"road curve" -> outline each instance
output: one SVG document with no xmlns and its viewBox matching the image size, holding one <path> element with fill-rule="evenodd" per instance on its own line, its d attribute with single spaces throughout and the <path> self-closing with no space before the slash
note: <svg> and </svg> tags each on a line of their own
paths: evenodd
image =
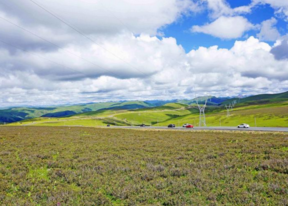
<svg viewBox="0 0 288 206">
<path fill-rule="evenodd" d="M 186 131 L 193 130 L 209 130 L 214 131 L 212 130 L 217 130 L 224 131 L 222 130 L 229 131 L 254 131 L 271 132 L 288 132 L 288 127 L 254 127 L 246 128 L 228 127 L 201 127 L 189 128 L 177 127 L 173 128 L 163 127 L 147 126 L 143 127 L 135 126 L 111 126 L 111 128 L 116 128 L 135 129 L 166 129 Z"/>
</svg>

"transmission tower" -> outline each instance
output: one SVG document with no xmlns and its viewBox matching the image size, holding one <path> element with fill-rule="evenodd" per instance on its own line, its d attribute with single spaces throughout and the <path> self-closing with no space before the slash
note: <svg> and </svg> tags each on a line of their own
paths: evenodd
<svg viewBox="0 0 288 206">
<path fill-rule="evenodd" d="M 227 104 L 229 105 L 225 105 L 227 112 L 227 117 L 231 116 L 230 115 L 231 104 Z"/>
<path fill-rule="evenodd" d="M 206 121 L 205 114 L 205 110 L 207 103 L 208 99 L 205 100 L 205 104 L 203 105 L 199 105 L 198 100 L 197 98 L 197 105 L 200 113 L 199 120 L 199 127 L 202 127 L 200 126 L 206 127 Z"/>
<path fill-rule="evenodd" d="M 233 109 L 237 102 L 237 100 L 233 100 L 232 102 L 227 105 L 225 105 L 227 112 L 227 117 L 230 116 L 230 113 Z"/>
<path fill-rule="evenodd" d="M 237 100 L 233 100 L 231 104 L 231 109 L 233 109 L 237 102 Z"/>
</svg>

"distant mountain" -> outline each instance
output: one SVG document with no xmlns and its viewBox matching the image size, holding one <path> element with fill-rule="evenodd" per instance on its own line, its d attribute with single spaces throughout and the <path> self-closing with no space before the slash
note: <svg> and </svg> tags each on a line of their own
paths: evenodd
<svg viewBox="0 0 288 206">
<path fill-rule="evenodd" d="M 78 113 L 74 112 L 75 111 L 64 111 L 62 112 L 48 113 L 44 115 L 41 116 L 44 117 L 65 117 L 70 116 Z"/>
<path fill-rule="evenodd" d="M 180 108 L 186 105 L 194 104 L 198 101 L 202 105 L 207 99 L 207 105 L 214 106 L 224 105 L 230 103 L 235 100 L 239 104 L 262 104 L 271 102 L 275 102 L 288 101 L 288 92 L 277 94 L 265 94 L 252 96 L 240 99 L 238 98 L 228 98 L 216 97 L 212 96 L 200 97 L 189 100 L 158 100 L 136 101 L 106 102 L 94 103 L 90 103 L 78 105 L 73 105 L 53 107 L 24 107 L 5 109 L 0 110 L 0 123 L 9 123 L 29 119 L 40 117 L 63 117 L 70 116 L 76 114 L 80 114 L 84 113 L 101 111 L 106 110 L 126 110 L 145 109 L 154 108 L 165 109 L 173 107 L 178 107 Z"/>
<path fill-rule="evenodd" d="M 222 105 L 227 104 L 233 101 L 236 101 L 238 105 L 239 104 L 249 104 L 247 105 L 252 104 L 250 105 L 257 104 L 263 104 L 275 102 L 275 103 L 278 102 L 288 101 L 288 92 L 283 92 L 285 93 L 273 94 L 263 94 L 251 96 L 243 98 L 233 98 L 229 100 L 227 100 L 221 103 Z"/>
<path fill-rule="evenodd" d="M 161 106 L 169 103 L 175 103 L 178 101 L 176 100 L 148 100 L 143 102 L 145 102 L 145 103 L 153 107 Z"/>
<path fill-rule="evenodd" d="M 209 96 L 206 96 L 202 97 L 198 97 L 191 100 L 179 100 L 176 102 L 189 105 L 197 103 L 197 100 L 199 104 L 203 104 L 207 99 L 207 105 L 218 105 L 225 101 L 232 98 L 227 97 L 221 97 Z"/>
<path fill-rule="evenodd" d="M 37 107 L 32 108 L 28 107 L 23 107 L 0 110 L 0 123 L 5 123 L 3 122 L 9 123 L 29 119 L 40 117 L 63 117 L 89 112 L 105 110 L 130 110 L 137 109 L 155 107 L 160 106 L 172 101 L 160 101 L 156 100 L 154 101 L 131 101 L 111 102 L 91 103 L 79 105 L 52 107 L 43 108 Z"/>
</svg>

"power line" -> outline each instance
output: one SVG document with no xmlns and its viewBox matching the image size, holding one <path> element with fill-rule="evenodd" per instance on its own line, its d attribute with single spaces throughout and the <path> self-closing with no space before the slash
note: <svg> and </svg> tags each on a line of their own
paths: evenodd
<svg viewBox="0 0 288 206">
<path fill-rule="evenodd" d="M 98 3 L 102 5 L 101 6 L 105 8 L 107 10 L 105 11 L 111 12 L 111 15 L 119 22 L 121 23 L 119 24 L 122 24 L 126 30 L 127 27 L 126 26 L 121 19 L 116 17 L 113 12 L 114 11 L 109 10 L 106 6 L 103 5 L 101 1 Z M 129 31 L 132 33 L 134 32 Z"/>
<path fill-rule="evenodd" d="M 68 69 L 68 67 L 60 63 L 58 63 L 48 59 L 36 54 L 31 54 L 33 55 L 48 61 L 50 61 L 50 62 L 58 65 Z M 21 48 L 6 42 L 2 40 L 0 40 L 0 42 L 9 46 L 13 47 L 17 49 L 20 49 L 21 51 Z M 84 73 L 80 71 L 70 68 L 69 69 L 74 71 L 76 72 L 84 75 Z"/>
<path fill-rule="evenodd" d="M 0 20 L 1 19 L 22 30 L 30 34 L 31 35 L 35 36 L 40 39 L 55 46 L 56 47 L 61 50 L 62 48 L 58 45 L 38 35 L 33 32 L 29 31 L 31 30 L 26 29 L 23 27 L 17 24 L 16 24 L 9 20 L 0 16 Z M 72 55 L 82 59 L 89 63 L 94 65 L 95 66 L 101 69 L 104 69 L 102 68 L 98 65 L 86 59 L 71 52 L 67 51 L 65 52 L 68 53 Z"/>
<path fill-rule="evenodd" d="M 22 30 L 32 35 L 36 36 L 36 37 L 41 39 L 42 40 L 47 42 L 57 47 L 58 49 L 58 47 L 60 48 L 59 46 L 54 43 L 49 41 L 50 40 L 45 39 L 42 37 L 38 35 L 33 32 L 32 32 L 17 24 L 16 24 L 13 22 L 7 19 L 0 16 L 0 20 L 1 19 L 15 26 L 16 27 L 17 27 Z"/>
<path fill-rule="evenodd" d="M 104 50 L 108 52 L 117 58 L 123 61 L 127 64 L 131 66 L 133 66 L 128 62 L 114 53 L 108 50 L 104 47 L 99 44 L 91 38 L 81 31 L 63 19 L 61 18 L 57 15 L 46 8 L 33 0 L 30 0 L 31 2 L 45 11 L 63 23 L 81 35 L 93 43 L 97 45 Z"/>
</svg>

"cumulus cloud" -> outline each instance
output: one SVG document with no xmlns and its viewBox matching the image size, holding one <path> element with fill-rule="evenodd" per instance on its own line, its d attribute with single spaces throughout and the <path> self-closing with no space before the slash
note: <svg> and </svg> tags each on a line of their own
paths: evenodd
<svg viewBox="0 0 288 206">
<path fill-rule="evenodd" d="M 211 16 L 214 18 L 217 18 L 223 15 L 232 15 L 233 11 L 230 7 L 228 3 L 224 0 L 206 0 L 208 8 L 211 12 Z"/>
<path fill-rule="evenodd" d="M 252 0 L 250 4 L 248 5 L 238 7 L 234 8 L 231 8 L 229 4 L 226 0 L 202 0 L 207 4 L 207 8 L 210 12 L 210 17 L 215 19 L 220 17 L 223 16 L 235 16 L 243 14 L 251 13 L 253 8 L 259 5 L 267 4 L 271 6 L 275 11 L 275 15 L 287 21 L 288 21 L 288 1 L 284 0 Z"/>
<path fill-rule="evenodd" d="M 69 0 L 58 1 L 54 0 L 36 1 L 78 28 L 94 42 L 89 41 L 29 1 L 24 1 L 20 4 L 14 0 L 0 3 L 0 17 L 7 20 L 0 20 L 1 31 L 0 36 L 0 87 L 1 91 L 0 106 L 39 105 L 47 105 L 73 103 L 82 103 L 100 101 L 190 98 L 207 93 L 219 96 L 246 94 L 246 95 L 264 92 L 278 92 L 288 89 L 288 85 L 286 77 L 288 70 L 288 62 L 286 58 L 274 58 L 274 56 L 283 56 L 287 42 L 281 41 L 273 48 L 253 37 L 243 41 L 236 41 L 234 46 L 230 49 L 224 49 L 217 46 L 199 48 L 186 53 L 182 46 L 177 44 L 176 38 L 155 37 L 155 35 L 166 25 L 176 21 L 191 11 L 198 12 L 202 7 L 190 0 L 140 0 L 136 2 L 131 0 L 92 1 L 88 0 Z M 235 10 L 230 14 L 230 8 L 223 13 L 219 12 L 220 17 L 210 24 L 192 27 L 195 31 L 209 34 L 225 39 L 237 38 L 254 27 L 246 18 L 235 16 Z M 216 2 L 215 10 L 223 5 Z M 248 8 L 238 7 L 240 13 Z M 33 33 L 20 29 L 19 26 Z M 280 52 L 275 52 L 278 47 Z"/>
<path fill-rule="evenodd" d="M 283 18 L 284 20 L 288 21 L 288 1 L 284 0 L 253 0 L 251 4 L 253 6 L 260 4 L 268 4 L 273 8 L 275 9 L 275 14 L 279 17 Z"/>
<path fill-rule="evenodd" d="M 243 17 L 239 16 L 233 17 L 226 17 L 222 16 L 213 22 L 212 23 L 201 26 L 193 26 L 191 29 L 192 32 L 203 33 L 211 35 L 219 38 L 226 39 L 233 39 L 237 38 L 242 37 L 245 32 L 250 30 L 254 28 L 254 27 L 248 20 Z"/>
<path fill-rule="evenodd" d="M 135 77 L 143 78 L 151 75 L 157 72 L 167 65 L 172 65 L 170 57 L 175 58 L 184 52 L 181 46 L 177 46 L 175 38 L 164 38 L 161 40 L 155 37 L 150 37 L 146 35 L 141 35 L 138 37 L 127 33 L 107 38 L 101 45 L 99 49 L 99 44 L 95 45 L 73 45 L 64 47 L 60 50 L 47 52 L 39 51 L 32 51 L 28 52 L 18 51 L 17 55 L 11 56 L 8 51 L 2 50 L 2 57 L 4 64 L 2 64 L 2 70 L 7 71 L 11 70 L 16 71 L 21 71 L 32 72 L 41 77 L 53 80 L 74 81 L 89 78 L 97 78 L 104 75 L 122 79 L 137 78 Z M 112 51 L 112 54 L 106 51 Z"/>
<path fill-rule="evenodd" d="M 278 30 L 275 25 L 277 24 L 277 20 L 275 18 L 271 18 L 271 19 L 264 21 L 261 24 L 261 28 L 260 32 L 257 36 L 262 40 L 267 41 L 275 41 L 281 36 Z"/>
<path fill-rule="evenodd" d="M 156 99 L 193 98 L 194 95 L 200 95 L 208 91 L 212 95 L 227 96 L 225 95 L 250 94 L 268 91 L 273 92 L 279 92 L 286 88 L 282 82 L 287 81 L 285 77 L 288 71 L 288 60 L 277 61 L 270 52 L 271 48 L 268 44 L 264 43 L 253 37 L 245 41 L 237 41 L 231 49 L 221 49 L 216 46 L 210 47 L 201 47 L 186 54 L 182 47 L 178 45 L 174 38 L 166 38 L 160 39 L 146 35 L 137 37 L 127 33 L 120 36 L 108 39 L 102 44 L 113 46 L 123 54 L 123 58 L 129 58 L 135 67 L 129 68 L 125 64 L 120 67 L 120 60 L 115 59 L 113 63 L 110 58 L 105 57 L 105 52 L 98 51 L 93 54 L 93 44 L 89 50 L 74 47 L 84 56 L 88 55 L 102 62 L 103 70 L 98 69 L 79 59 L 68 58 L 55 51 L 48 53 L 50 59 L 54 54 L 55 62 L 61 60 L 69 69 L 61 68 L 37 58 L 32 58 L 32 52 L 26 53 L 29 57 L 24 59 L 24 53 L 18 52 L 13 54 L 2 48 L 0 62 L 2 74 L 0 78 L 0 87 L 2 92 L 1 104 L 6 106 L 17 105 L 41 104 L 46 105 L 68 103 L 81 103 L 95 101 L 106 101 L 130 99 Z M 68 80 L 63 77 L 76 77 Z M 22 64 L 27 66 L 20 70 Z M 43 55 L 40 51 L 37 55 Z"/>
<path fill-rule="evenodd" d="M 190 11 L 196 12 L 199 8 L 193 1 L 187 0 L 139 0 L 135 1 L 129 0 L 115 0 L 103 1 L 85 0 L 81 1 L 77 0 L 63 0 L 59 1 L 55 0 L 35 0 L 31 1 L 29 0 L 21 2 L 21 4 L 16 0 L 11 0 L 8 2 L 4 2 L 0 4 L 0 9 L 7 14 L 17 19 L 22 23 L 34 27 L 45 25 L 50 28 L 71 31 L 64 24 L 45 12 L 35 4 L 32 2 L 35 2 L 50 11 L 57 15 L 77 28 L 87 35 L 98 33 L 111 34 L 127 30 L 137 34 L 141 33 L 156 34 L 158 29 L 173 22 L 182 15 Z M 66 11 L 68 7 L 70 11 Z"/>
<path fill-rule="evenodd" d="M 214 19 L 216 19 L 222 16 L 236 16 L 240 14 L 244 14 L 252 12 L 251 11 L 251 5 L 246 6 L 242 6 L 238 7 L 232 9 L 229 4 L 226 0 L 203 0 L 203 2 L 206 2 L 207 6 L 207 8 L 210 12 L 210 17 Z"/>
<path fill-rule="evenodd" d="M 280 60 L 287 60 L 288 58 L 288 38 L 287 36 L 285 37 L 281 40 L 277 41 L 274 47 L 272 48 L 271 53 L 274 55 L 275 59 Z"/>
</svg>

